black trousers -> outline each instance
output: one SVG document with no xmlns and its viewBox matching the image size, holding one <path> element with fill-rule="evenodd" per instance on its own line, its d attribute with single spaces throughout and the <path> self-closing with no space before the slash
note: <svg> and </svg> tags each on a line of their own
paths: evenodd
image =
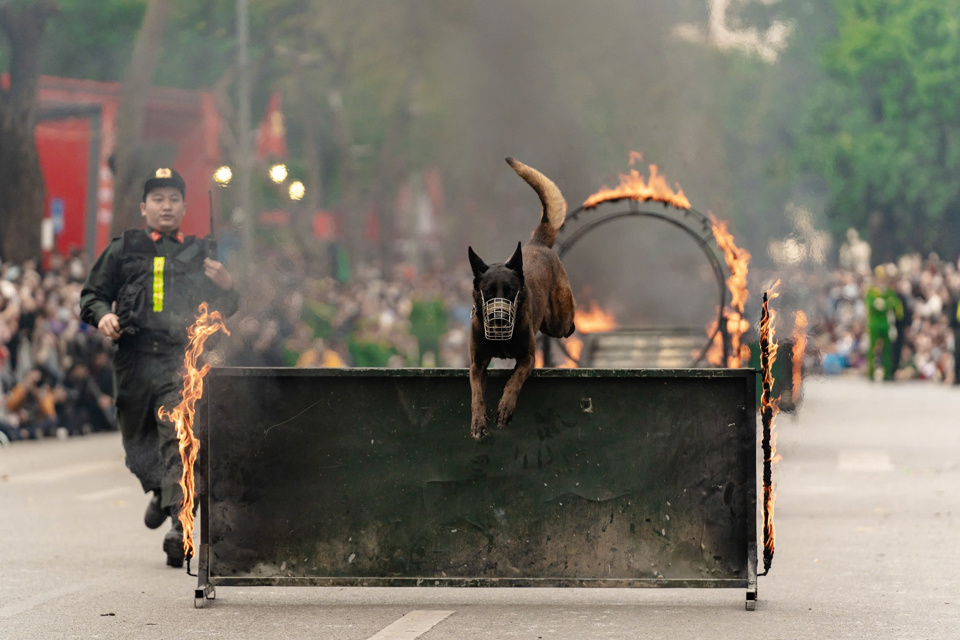
<svg viewBox="0 0 960 640">
<path fill-rule="evenodd" d="M 182 500 L 182 492 L 179 485 L 182 467 L 175 425 L 158 417 L 159 408 L 173 409 L 180 401 L 182 386 L 183 349 L 169 349 L 164 354 L 120 348 L 114 356 L 114 380 L 116 392 L 117 419 L 126 456 L 126 466 L 138 477 L 145 492 L 160 491 L 162 508 L 179 507 Z"/>
</svg>

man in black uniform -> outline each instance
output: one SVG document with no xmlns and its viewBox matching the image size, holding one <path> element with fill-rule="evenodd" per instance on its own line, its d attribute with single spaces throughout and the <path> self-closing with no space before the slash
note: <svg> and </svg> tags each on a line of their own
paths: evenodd
<svg viewBox="0 0 960 640">
<path fill-rule="evenodd" d="M 180 402 L 184 353 L 188 341 L 187 330 L 195 321 L 200 303 L 204 301 L 227 317 L 237 311 L 239 297 L 230 274 L 221 263 L 208 256 L 204 241 L 181 233 L 179 229 L 185 213 L 185 184 L 178 172 L 163 167 L 151 173 L 144 182 L 141 212 L 148 228 L 128 231 L 111 241 L 91 269 L 81 294 L 81 318 L 119 344 L 114 359 L 116 409 L 128 468 L 139 478 L 145 492 L 153 492 L 144 519 L 148 528 L 159 528 L 170 515 L 173 525 L 164 538 L 163 548 L 170 566 L 179 567 L 183 565 L 182 529 L 177 516 L 183 496 L 178 483 L 183 471 L 174 424 L 157 418 L 159 407 L 173 408 Z"/>
</svg>

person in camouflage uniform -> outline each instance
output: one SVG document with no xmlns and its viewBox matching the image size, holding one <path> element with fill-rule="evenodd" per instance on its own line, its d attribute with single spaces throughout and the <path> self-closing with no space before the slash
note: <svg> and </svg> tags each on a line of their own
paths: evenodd
<svg viewBox="0 0 960 640">
<path fill-rule="evenodd" d="M 174 424 L 158 418 L 159 407 L 173 408 L 179 403 L 182 390 L 181 372 L 188 339 L 187 330 L 194 323 L 201 301 L 228 317 L 237 311 L 239 298 L 230 274 L 220 262 L 212 258 L 204 240 L 182 234 L 179 227 L 185 214 L 185 184 L 178 172 L 165 167 L 151 172 L 144 182 L 141 209 L 147 228 L 127 231 L 110 242 L 91 268 L 81 294 L 81 319 L 118 343 L 114 361 L 114 384 L 117 415 L 128 468 L 138 477 L 145 492 L 153 493 L 143 520 L 149 528 L 159 528 L 170 515 L 173 525 L 164 538 L 163 546 L 169 566 L 180 567 L 183 563 L 182 530 L 177 516 L 183 495 L 178 482 L 183 471 Z"/>
<path fill-rule="evenodd" d="M 901 300 L 892 287 L 887 269 L 883 265 L 876 267 L 874 284 L 868 289 L 865 298 L 867 317 L 867 326 L 869 339 L 867 355 L 867 370 L 869 379 L 874 380 L 876 375 L 876 359 L 880 356 L 883 377 L 884 381 L 894 379 L 893 362 L 893 345 L 894 341 L 891 337 L 891 326 L 903 317 L 904 311 Z"/>
</svg>

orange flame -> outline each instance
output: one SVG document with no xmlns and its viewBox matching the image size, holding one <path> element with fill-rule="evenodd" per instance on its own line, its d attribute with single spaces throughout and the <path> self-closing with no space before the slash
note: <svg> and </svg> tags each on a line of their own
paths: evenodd
<svg viewBox="0 0 960 640">
<path fill-rule="evenodd" d="M 582 353 L 583 345 L 583 341 L 576 337 L 570 337 L 565 340 L 564 345 L 570 357 L 566 358 L 564 362 L 558 365 L 558 368 L 577 368 L 579 359 Z"/>
<path fill-rule="evenodd" d="M 764 442 L 765 466 L 763 487 L 765 504 L 764 517 L 764 565 L 768 568 L 773 555 L 775 544 L 774 512 L 776 495 L 773 489 L 772 472 L 768 473 L 773 463 L 780 461 L 780 456 L 776 454 L 776 437 L 774 420 L 779 411 L 780 397 L 772 398 L 772 392 L 774 381 L 772 371 L 777 355 L 778 344 L 774 341 L 776 312 L 769 309 L 769 302 L 780 295 L 775 289 L 781 284 L 779 278 L 772 286 L 764 298 L 760 327 L 760 338 L 762 378 L 761 413 L 764 425 Z M 765 441 L 769 432 L 769 442 Z"/>
<path fill-rule="evenodd" d="M 727 284 L 731 294 L 731 306 L 742 314 L 748 294 L 747 285 L 747 278 L 748 266 L 751 256 L 749 252 L 736 246 L 733 236 L 728 230 L 727 222 L 717 220 L 714 215 L 710 214 L 713 235 L 719 247 L 723 252 L 730 274 Z"/>
<path fill-rule="evenodd" d="M 774 428 L 773 420 L 779 412 L 780 397 L 772 398 L 772 391 L 775 379 L 772 373 L 773 366 L 776 361 L 778 352 L 778 344 L 775 340 L 775 326 L 777 315 L 777 311 L 769 309 L 769 301 L 776 299 L 781 294 L 775 290 L 780 286 L 781 280 L 777 279 L 767 292 L 768 297 L 763 306 L 763 314 L 766 318 L 761 322 L 760 331 L 760 343 L 766 342 L 769 361 L 769 365 L 764 370 L 764 376 L 763 383 L 764 391 L 761 395 L 761 408 L 769 408 L 773 411 L 770 417 L 772 430 Z M 776 454 L 775 433 L 772 433 L 771 451 L 770 458 L 773 463 L 778 462 L 781 458 Z"/>
<path fill-rule="evenodd" d="M 748 296 L 747 283 L 748 266 L 751 256 L 749 252 L 737 246 L 726 222 L 720 221 L 710 214 L 713 234 L 718 246 L 722 250 L 730 275 L 725 282 L 731 294 L 731 302 L 724 312 L 726 320 L 726 332 L 730 340 L 730 351 L 725 365 L 729 368 L 740 368 L 743 362 L 749 359 L 749 348 L 741 343 L 742 336 L 749 330 L 750 324 L 743 316 L 745 302 Z M 708 361 L 715 366 L 723 366 L 723 335 L 717 332 L 706 355 Z M 717 320 L 713 320 L 707 327 L 708 336 L 714 334 L 717 328 Z"/>
<path fill-rule="evenodd" d="M 723 357 L 723 338 L 721 333 L 716 333 L 712 342 L 705 356 L 708 362 L 716 367 L 741 368 L 743 361 L 749 361 L 750 355 L 750 348 L 741 342 L 742 335 L 749 330 L 750 324 L 739 312 L 732 310 L 728 307 L 725 313 L 726 323 L 726 330 L 731 342 L 731 350 L 725 365 Z M 713 335 L 717 328 L 718 321 L 714 319 L 707 325 L 707 335 Z"/>
<path fill-rule="evenodd" d="M 179 519 L 183 527 L 185 556 L 191 559 L 194 555 L 193 539 L 195 494 L 194 479 L 194 467 L 199 450 L 199 442 L 193 434 L 193 422 L 196 402 L 201 398 L 203 391 L 203 379 L 212 365 L 206 363 L 198 371 L 197 362 L 207 338 L 220 330 L 229 335 L 219 312 L 215 311 L 208 314 L 206 301 L 199 306 L 200 315 L 188 331 L 189 344 L 186 350 L 184 361 L 183 389 L 181 402 L 175 407 L 168 410 L 165 406 L 158 409 L 158 418 L 174 423 L 179 443 L 179 449 L 183 466 L 180 484 L 183 494 L 183 499 L 179 513 Z"/>
<path fill-rule="evenodd" d="M 613 314 L 599 307 L 595 301 L 590 301 L 588 310 L 578 309 L 575 313 L 575 322 L 577 334 L 583 335 L 598 332 L 610 331 L 618 326 Z M 565 339 L 563 344 L 569 357 L 564 356 L 564 361 L 556 368 L 577 368 L 584 344 L 582 338 L 575 336 Z M 538 350 L 535 359 L 535 367 L 541 369 L 544 365 L 543 354 Z"/>
<path fill-rule="evenodd" d="M 678 183 L 676 192 L 671 189 L 664 175 L 660 174 L 657 165 L 649 164 L 650 174 L 649 180 L 645 180 L 636 169 L 631 169 L 628 175 L 620 174 L 620 185 L 614 189 L 603 188 L 592 195 L 582 204 L 584 208 L 593 208 L 604 202 L 615 201 L 628 198 L 639 201 L 656 201 L 665 203 L 680 209 L 690 209 L 691 205 Z M 631 167 L 635 161 L 642 160 L 642 155 L 636 152 L 630 152 L 630 163 Z"/>
<path fill-rule="evenodd" d="M 805 313 L 799 309 L 794 315 L 793 347 L 792 352 L 792 394 L 794 403 L 799 402 L 802 390 L 802 371 L 803 357 L 805 352 L 807 340 L 807 335 L 806 330 L 808 323 Z"/>
<path fill-rule="evenodd" d="M 584 334 L 607 331 L 614 329 L 617 325 L 616 321 L 613 315 L 605 311 L 601 308 L 592 300 L 589 304 L 589 311 L 584 311 L 578 308 L 575 313 L 575 323 L 577 331 Z"/>
</svg>

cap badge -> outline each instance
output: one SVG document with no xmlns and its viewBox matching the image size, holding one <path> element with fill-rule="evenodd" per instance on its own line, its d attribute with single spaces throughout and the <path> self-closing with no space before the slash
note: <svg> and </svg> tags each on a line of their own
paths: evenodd
<svg viewBox="0 0 960 640">
<path fill-rule="evenodd" d="M 155 178 L 170 178 L 172 175 L 170 168 L 158 168 L 155 173 Z"/>
</svg>

